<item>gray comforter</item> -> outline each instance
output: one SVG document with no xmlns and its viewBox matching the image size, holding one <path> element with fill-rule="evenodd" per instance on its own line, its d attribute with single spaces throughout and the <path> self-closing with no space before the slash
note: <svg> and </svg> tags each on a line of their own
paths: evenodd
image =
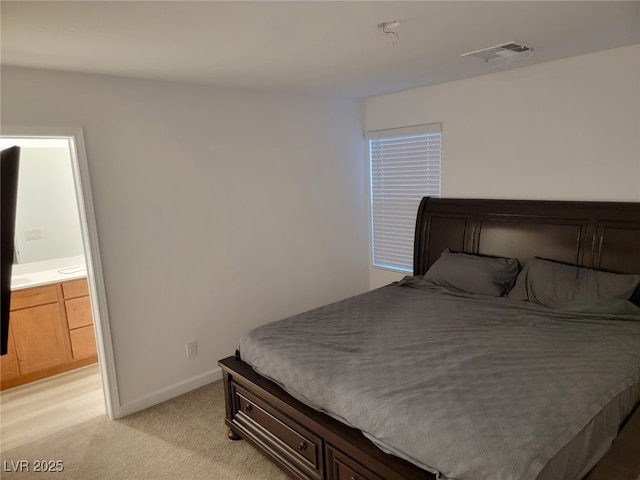
<svg viewBox="0 0 640 480">
<path fill-rule="evenodd" d="M 457 293 L 430 286 L 411 276 L 404 281 L 257 328 L 245 334 L 240 341 L 241 357 L 259 373 L 279 383 L 297 398 L 363 431 L 383 449 L 399 455 L 431 471 L 455 479 L 535 479 L 548 462 L 613 399 L 622 394 L 631 395 L 630 406 L 640 399 L 640 316 L 567 312 L 519 301 Z M 628 414 L 629 406 L 617 416 Z"/>
</svg>

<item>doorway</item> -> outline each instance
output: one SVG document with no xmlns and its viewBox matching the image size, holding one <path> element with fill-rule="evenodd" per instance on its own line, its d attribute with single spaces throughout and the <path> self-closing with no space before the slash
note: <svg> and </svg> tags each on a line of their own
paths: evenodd
<svg viewBox="0 0 640 480">
<path fill-rule="evenodd" d="M 39 142 L 66 147 L 71 178 L 67 179 L 70 191 L 66 193 L 71 196 L 77 207 L 77 211 L 64 219 L 67 236 L 66 246 L 55 245 L 44 248 L 32 248 L 46 236 L 55 237 L 52 227 L 40 228 L 35 224 L 26 224 L 16 229 L 17 254 L 14 260 L 14 272 L 23 270 L 29 270 L 29 262 L 50 261 L 43 257 L 45 251 L 55 257 L 70 258 L 73 265 L 56 265 L 57 271 L 78 278 L 86 277 L 86 284 L 90 301 L 89 309 L 93 320 L 95 343 L 98 361 L 97 366 L 82 367 L 85 372 L 75 372 L 75 377 L 99 374 L 105 413 L 111 418 L 118 418 L 119 406 L 115 375 L 115 370 L 106 303 L 106 297 L 98 241 L 96 222 L 83 137 L 81 129 L 44 128 L 17 128 L 3 127 L 1 138 L 2 148 L 17 144 L 24 149 L 37 148 Z M 72 233 L 76 229 L 80 239 L 74 241 Z M 46 380 L 40 380 L 37 385 L 45 389 Z M 81 327 L 75 331 L 78 335 L 87 328 Z M 28 281 L 37 275 L 26 275 Z M 49 252 L 58 249 L 57 254 Z M 18 283 L 26 280 L 18 279 Z M 76 222 L 72 222 L 74 215 Z"/>
</svg>

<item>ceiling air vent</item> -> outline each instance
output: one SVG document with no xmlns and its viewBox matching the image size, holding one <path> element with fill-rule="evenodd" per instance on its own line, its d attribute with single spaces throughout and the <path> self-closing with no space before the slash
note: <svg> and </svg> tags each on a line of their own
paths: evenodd
<svg viewBox="0 0 640 480">
<path fill-rule="evenodd" d="M 534 48 L 532 46 L 513 41 L 499 45 L 463 54 L 460 56 L 471 56 L 483 59 L 486 62 L 523 55 L 523 58 L 528 56 L 533 52 Z"/>
</svg>

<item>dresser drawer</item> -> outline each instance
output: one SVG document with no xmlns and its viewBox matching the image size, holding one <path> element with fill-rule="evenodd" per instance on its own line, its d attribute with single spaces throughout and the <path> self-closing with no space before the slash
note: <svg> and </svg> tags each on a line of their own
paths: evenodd
<svg viewBox="0 0 640 480">
<path fill-rule="evenodd" d="M 13 291 L 11 293 L 10 310 L 14 311 L 15 310 L 52 303 L 56 303 L 58 301 L 56 285 L 47 285 L 45 286 L 35 287 Z"/>
<path fill-rule="evenodd" d="M 322 440 L 317 436 L 282 413 L 236 384 L 232 382 L 234 423 L 256 435 L 263 444 L 262 447 L 271 451 L 286 466 L 304 474 L 303 478 L 322 479 L 323 467 Z"/>
<path fill-rule="evenodd" d="M 329 464 L 330 472 L 329 479 L 334 480 L 381 480 L 383 479 L 352 459 L 341 451 L 329 446 L 328 451 Z"/>
</svg>

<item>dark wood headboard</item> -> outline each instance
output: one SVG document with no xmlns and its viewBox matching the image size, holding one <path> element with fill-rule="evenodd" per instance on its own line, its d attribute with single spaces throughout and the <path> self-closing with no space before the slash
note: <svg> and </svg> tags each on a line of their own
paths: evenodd
<svg viewBox="0 0 640 480">
<path fill-rule="evenodd" d="M 424 197 L 420 205 L 417 217 L 414 248 L 414 275 L 423 275 L 446 248 L 460 252 L 517 258 L 523 267 L 532 256 L 619 273 L 640 273 L 640 202 L 594 202 L 515 200 L 452 199 Z"/>
</svg>

